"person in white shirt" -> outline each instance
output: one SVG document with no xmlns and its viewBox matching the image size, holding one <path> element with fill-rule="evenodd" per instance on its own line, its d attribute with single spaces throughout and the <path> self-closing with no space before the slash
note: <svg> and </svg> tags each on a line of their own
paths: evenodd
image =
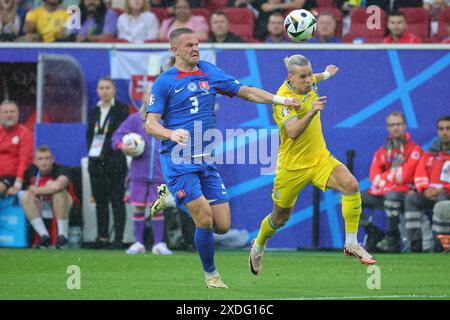
<svg viewBox="0 0 450 320">
<path fill-rule="evenodd" d="M 159 30 L 159 21 L 155 14 L 149 11 L 149 6 L 146 0 L 125 0 L 125 12 L 118 19 L 117 25 L 118 27 L 118 36 L 120 39 L 124 39 L 132 43 L 142 43 L 147 40 L 157 39 Z"/>
</svg>

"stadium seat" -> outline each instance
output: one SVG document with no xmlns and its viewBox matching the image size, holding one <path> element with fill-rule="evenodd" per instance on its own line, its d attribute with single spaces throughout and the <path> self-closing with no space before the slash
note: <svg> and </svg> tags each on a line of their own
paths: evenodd
<svg viewBox="0 0 450 320">
<path fill-rule="evenodd" d="M 399 11 L 405 14 L 408 27 L 408 31 L 419 37 L 424 41 L 429 40 L 430 28 L 430 19 L 429 12 L 423 8 L 415 8 L 411 7 L 405 8 L 400 8 Z"/>
<path fill-rule="evenodd" d="M 226 8 L 228 5 L 228 0 L 209 0 L 208 4 L 208 8 L 211 13 L 213 13 L 218 10 Z"/>
<path fill-rule="evenodd" d="M 204 16 L 209 26 L 209 24 L 211 13 L 207 8 L 193 8 L 191 9 L 192 15 L 197 15 Z"/>
<path fill-rule="evenodd" d="M 129 43 L 129 41 L 125 39 L 115 38 L 113 38 L 111 39 L 103 42 L 112 43 Z"/>
<path fill-rule="evenodd" d="M 336 8 L 336 4 L 335 4 L 334 0 L 316 0 L 317 9 L 319 8 L 332 7 Z"/>
<path fill-rule="evenodd" d="M 443 38 L 444 37 L 448 35 L 447 30 L 447 26 L 450 21 L 450 7 L 448 7 L 441 12 L 438 17 L 438 29 L 437 33 L 433 36 L 433 41 L 436 42 L 441 42 Z"/>
<path fill-rule="evenodd" d="M 332 14 L 335 18 L 337 22 L 337 26 L 336 35 L 337 37 L 341 37 L 342 35 L 342 21 L 343 17 L 342 12 L 338 9 L 334 7 L 319 7 L 315 9 L 320 13 L 328 13 Z"/>
<path fill-rule="evenodd" d="M 246 39 L 253 39 L 253 31 L 255 18 L 253 13 L 251 10 L 244 8 L 226 8 L 222 10 L 228 15 L 230 23 L 230 32 L 231 32 Z"/>
<path fill-rule="evenodd" d="M 344 36 L 343 41 L 350 43 L 356 38 L 365 38 L 366 42 L 372 42 L 378 39 L 383 39 L 386 29 L 386 19 L 387 17 L 385 12 L 381 9 L 381 28 L 372 30 L 367 28 L 367 19 L 369 18 L 369 14 L 367 13 L 365 8 L 358 8 L 353 11 L 351 18 L 351 23 L 349 33 Z"/>
<path fill-rule="evenodd" d="M 157 17 L 160 23 L 161 25 L 163 21 L 163 20 L 169 17 L 171 15 L 167 12 L 166 8 L 151 8 L 150 11 L 154 13 Z"/>
</svg>

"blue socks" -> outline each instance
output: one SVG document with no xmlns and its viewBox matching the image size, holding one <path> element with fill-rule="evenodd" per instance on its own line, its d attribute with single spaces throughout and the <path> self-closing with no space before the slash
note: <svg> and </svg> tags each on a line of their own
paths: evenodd
<svg viewBox="0 0 450 320">
<path fill-rule="evenodd" d="M 214 239 L 212 230 L 203 228 L 196 227 L 195 236 L 195 244 L 203 266 L 203 270 L 208 273 L 211 273 L 215 271 L 214 258 Z"/>
</svg>

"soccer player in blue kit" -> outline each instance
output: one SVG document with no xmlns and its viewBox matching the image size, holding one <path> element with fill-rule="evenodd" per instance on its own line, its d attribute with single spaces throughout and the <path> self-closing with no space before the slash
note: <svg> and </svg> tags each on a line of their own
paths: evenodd
<svg viewBox="0 0 450 320">
<path fill-rule="evenodd" d="M 163 73 L 154 83 L 147 108 L 146 131 L 151 135 L 161 139 L 160 150 L 160 159 L 164 180 L 178 207 L 185 205 L 192 217 L 196 226 L 195 243 L 204 271 L 207 288 L 227 288 L 216 269 L 214 262 L 214 250 L 213 227 L 215 233 L 226 233 L 230 227 L 230 210 L 227 193 L 221 178 L 214 164 L 207 160 L 213 155 L 202 153 L 206 144 L 201 138 L 206 130 L 216 128 L 214 107 L 216 94 L 235 96 L 258 103 L 287 105 L 297 107 L 300 103 L 296 97 L 290 98 L 277 96 L 257 88 L 244 86 L 237 80 L 212 64 L 199 59 L 198 41 L 191 29 L 180 28 L 171 32 L 169 38 L 172 51 L 176 59 L 175 66 Z M 186 155 L 182 156 L 172 150 L 178 144 L 188 147 L 191 151 L 187 156 L 191 161 L 186 161 Z M 199 135 L 200 139 L 193 135 Z"/>
</svg>

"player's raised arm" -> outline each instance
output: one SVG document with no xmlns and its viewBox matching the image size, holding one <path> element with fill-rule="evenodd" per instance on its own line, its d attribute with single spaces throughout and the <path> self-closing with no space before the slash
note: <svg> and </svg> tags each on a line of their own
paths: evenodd
<svg viewBox="0 0 450 320">
<path fill-rule="evenodd" d="M 329 79 L 331 77 L 335 75 L 339 70 L 339 68 L 334 65 L 328 65 L 325 70 L 324 72 L 314 74 L 316 78 L 317 82 L 318 82 Z"/>
<path fill-rule="evenodd" d="M 185 143 L 189 138 L 189 132 L 183 129 L 170 130 L 166 128 L 160 124 L 161 115 L 157 113 L 148 113 L 145 125 L 146 132 L 151 135 L 159 139 L 170 140 L 182 145 L 185 145 Z"/>
<path fill-rule="evenodd" d="M 264 90 L 258 88 L 245 86 L 241 86 L 238 92 L 237 91 L 237 96 L 244 99 L 258 103 L 271 104 L 278 104 L 288 106 L 299 106 L 300 104 L 298 98 L 294 97 L 285 97 L 274 95 Z"/>
<path fill-rule="evenodd" d="M 306 115 L 299 119 L 295 117 L 290 119 L 286 121 L 284 127 L 288 136 L 294 140 L 298 138 L 305 131 L 312 120 L 320 110 L 321 112 L 325 106 L 327 96 L 322 96 L 315 100 L 312 105 L 311 109 Z"/>
</svg>

